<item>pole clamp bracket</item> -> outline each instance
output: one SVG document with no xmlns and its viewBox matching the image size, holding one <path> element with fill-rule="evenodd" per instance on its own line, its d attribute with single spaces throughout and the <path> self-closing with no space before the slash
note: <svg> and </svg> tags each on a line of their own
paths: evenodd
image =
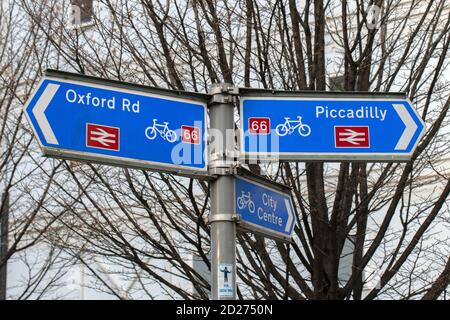
<svg viewBox="0 0 450 320">
<path fill-rule="evenodd" d="M 215 83 L 211 85 L 209 92 L 210 95 L 221 94 L 239 95 L 239 87 L 237 87 L 229 83 Z"/>
<path fill-rule="evenodd" d="M 232 85 L 233 84 L 225 83 L 213 83 L 209 91 L 210 96 L 209 104 L 233 104 L 235 96 L 239 95 L 239 88 Z"/>
<path fill-rule="evenodd" d="M 233 175 L 237 174 L 238 166 L 239 168 L 239 163 L 235 161 L 227 160 L 217 160 L 210 162 L 208 166 L 208 174 L 213 177 L 221 176 L 226 175 Z"/>
<path fill-rule="evenodd" d="M 205 217 L 205 223 L 207 224 L 211 224 L 212 222 L 225 221 L 237 222 L 240 220 L 240 216 L 238 214 L 232 213 L 224 213 L 220 214 L 215 214 L 211 215 L 211 214 L 207 217 Z"/>
</svg>

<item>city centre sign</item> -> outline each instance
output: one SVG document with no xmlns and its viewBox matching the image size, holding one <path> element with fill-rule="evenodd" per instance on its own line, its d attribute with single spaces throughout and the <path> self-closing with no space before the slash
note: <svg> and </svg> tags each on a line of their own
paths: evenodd
<svg viewBox="0 0 450 320">
<path fill-rule="evenodd" d="M 296 221 L 294 205 L 290 193 L 289 188 L 258 176 L 247 174 L 245 176 L 239 175 L 235 176 L 235 206 L 239 219 L 239 226 L 243 229 L 249 230 L 274 238 L 289 241 L 291 240 Z"/>
</svg>

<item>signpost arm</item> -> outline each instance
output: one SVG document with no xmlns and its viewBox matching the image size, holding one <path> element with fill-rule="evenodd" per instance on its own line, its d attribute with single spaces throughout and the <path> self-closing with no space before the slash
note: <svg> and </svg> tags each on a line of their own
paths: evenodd
<svg viewBox="0 0 450 320">
<path fill-rule="evenodd" d="M 234 137 L 230 137 L 234 130 L 234 112 L 233 97 L 230 93 L 234 88 L 228 84 L 214 84 L 211 89 L 212 98 L 209 105 L 210 125 L 210 146 L 209 173 L 218 177 L 211 182 L 210 196 L 211 200 L 211 211 L 209 219 L 211 226 L 211 255 L 212 259 L 211 268 L 212 284 L 212 300 L 236 300 L 236 227 L 234 201 L 233 159 L 230 160 L 230 154 L 233 158 L 234 147 Z M 225 269 L 230 266 L 231 270 Z"/>
</svg>

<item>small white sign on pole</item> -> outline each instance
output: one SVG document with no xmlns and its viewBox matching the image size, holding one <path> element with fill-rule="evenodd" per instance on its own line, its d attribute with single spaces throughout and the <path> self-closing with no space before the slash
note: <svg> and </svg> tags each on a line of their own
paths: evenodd
<svg viewBox="0 0 450 320">
<path fill-rule="evenodd" d="M 220 264 L 218 267 L 218 298 L 219 298 L 234 297 L 233 286 L 234 269 L 232 264 Z"/>
</svg>

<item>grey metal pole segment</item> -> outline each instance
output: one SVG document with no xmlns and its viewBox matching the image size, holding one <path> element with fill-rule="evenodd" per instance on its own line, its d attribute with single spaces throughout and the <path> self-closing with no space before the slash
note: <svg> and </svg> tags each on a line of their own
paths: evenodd
<svg viewBox="0 0 450 320">
<path fill-rule="evenodd" d="M 209 172 L 217 177 L 211 184 L 210 194 L 211 202 L 211 211 L 209 219 L 211 226 L 211 252 L 212 300 L 236 300 L 236 227 L 234 203 L 234 178 L 232 175 L 232 162 L 229 158 L 234 150 L 234 139 L 229 140 L 230 135 L 226 135 L 234 130 L 234 109 L 233 98 L 229 91 L 234 89 L 230 84 L 214 84 L 209 92 L 213 95 L 209 105 L 210 127 L 210 147 Z M 220 272 L 219 268 L 225 265 L 233 266 L 230 275 L 227 280 L 231 280 L 229 284 L 233 292 L 226 297 L 219 293 L 219 282 Z"/>
</svg>

